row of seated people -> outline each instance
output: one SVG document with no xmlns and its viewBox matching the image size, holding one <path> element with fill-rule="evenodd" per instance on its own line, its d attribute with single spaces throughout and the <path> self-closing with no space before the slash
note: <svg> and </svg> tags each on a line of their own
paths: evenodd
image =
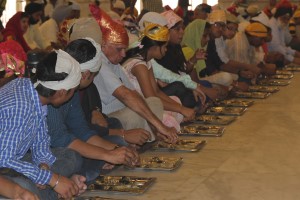
<svg viewBox="0 0 300 200">
<path fill-rule="evenodd" d="M 225 49 L 226 45 L 216 45 L 215 39 L 231 39 L 237 31 L 238 23 L 233 17 L 220 10 L 211 12 L 208 20 L 196 20 L 183 30 L 183 20 L 172 11 L 161 13 L 147 13 L 140 21 L 142 33 L 138 41 L 132 43 L 127 51 L 129 43 L 128 31 L 120 24 L 114 21 L 95 5 L 91 5 L 90 9 L 101 29 L 102 41 L 95 41 L 90 30 L 78 33 L 74 27 L 69 36 L 77 35 L 64 49 L 44 54 L 33 70 L 34 74 L 29 78 L 10 79 L 16 75 L 23 74 L 26 57 L 20 46 L 13 41 L 1 43 L 2 64 L 6 78 L 1 79 L 0 100 L 0 163 L 2 180 L 9 185 L 14 181 L 34 194 L 34 198 L 46 199 L 67 198 L 81 194 L 86 188 L 86 183 L 92 181 L 100 174 L 112 169 L 116 164 L 134 165 L 139 162 L 138 150 L 144 149 L 148 144 L 156 140 L 163 140 L 170 143 L 176 142 L 181 121 L 193 119 L 196 113 L 204 110 L 208 103 L 219 98 L 224 98 L 229 91 L 245 90 L 259 74 L 273 74 L 276 68 L 274 64 L 261 60 L 258 65 L 231 60 Z M 246 26 L 244 31 L 239 32 L 246 40 L 247 48 L 239 49 L 252 61 L 252 56 L 256 54 L 256 49 L 266 41 L 270 33 L 265 25 L 255 21 Z M 0 193 L 11 198 L 11 187 Z M 210 56 L 220 64 L 207 65 Z M 222 61 L 227 55 L 228 63 Z M 230 67 L 229 62 L 237 65 Z M 218 51 L 223 53 L 222 59 Z M 207 51 L 203 50 L 207 45 Z M 44 186 L 49 185 L 52 189 Z"/>
</svg>

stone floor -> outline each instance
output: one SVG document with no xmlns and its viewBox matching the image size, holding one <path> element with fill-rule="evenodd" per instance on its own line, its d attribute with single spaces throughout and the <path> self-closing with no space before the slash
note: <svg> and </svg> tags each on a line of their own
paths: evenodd
<svg viewBox="0 0 300 200">
<path fill-rule="evenodd" d="M 166 153 L 148 152 L 145 154 L 179 156 L 183 157 L 183 165 L 177 170 L 173 172 L 153 172 L 131 171 L 120 168 L 110 173 L 113 175 L 130 175 L 148 177 L 156 177 L 157 179 L 155 183 L 145 194 L 136 196 L 128 195 L 108 195 L 104 193 L 86 193 L 86 195 L 96 195 L 118 199 L 161 200 L 199 200 L 295 200 L 300 199 L 300 115 L 300 92 L 299 88 L 300 82 L 300 72 L 292 79 L 292 83 L 288 86 L 282 87 L 280 91 L 264 100 L 257 100 L 253 106 L 248 109 L 244 115 L 227 127 L 223 136 L 219 138 L 206 138 L 207 144 L 200 152 L 194 153 Z"/>
</svg>

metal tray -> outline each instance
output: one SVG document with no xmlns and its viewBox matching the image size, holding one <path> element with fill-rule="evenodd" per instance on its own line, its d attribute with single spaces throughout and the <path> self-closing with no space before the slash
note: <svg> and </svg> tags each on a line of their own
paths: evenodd
<svg viewBox="0 0 300 200">
<path fill-rule="evenodd" d="M 220 102 L 216 103 L 220 106 L 231 107 L 248 107 L 254 104 L 254 101 L 250 100 L 233 99 L 228 99 L 230 100 L 224 100 Z"/>
<path fill-rule="evenodd" d="M 223 115 L 238 116 L 242 115 L 246 110 L 248 108 L 240 107 L 211 107 L 209 108 L 208 108 L 206 112 L 207 114 L 216 115 Z"/>
<path fill-rule="evenodd" d="M 278 75 L 292 75 L 293 77 L 293 72 L 285 70 L 277 70 L 276 73 Z"/>
<path fill-rule="evenodd" d="M 253 86 L 249 86 L 249 89 L 247 89 L 251 92 L 257 92 L 270 93 L 274 93 L 280 90 L 279 87 L 271 86 L 264 86 L 257 85 Z"/>
<path fill-rule="evenodd" d="M 194 152 L 199 151 L 206 143 L 206 141 L 205 140 L 191 139 L 180 139 L 175 143 L 177 144 L 170 144 L 160 141 L 156 143 L 153 147 L 154 150 L 161 151 L 179 151 Z"/>
<path fill-rule="evenodd" d="M 184 136 L 220 136 L 224 133 L 225 129 L 225 127 L 216 126 L 210 125 L 206 125 L 193 124 L 185 126 L 182 127 L 180 133 L 179 131 L 179 135 Z"/>
<path fill-rule="evenodd" d="M 288 80 L 292 78 L 293 78 L 293 74 L 289 75 L 279 75 L 277 74 L 272 76 L 269 78 L 274 79 L 281 79 Z"/>
<path fill-rule="evenodd" d="M 115 193 L 123 193 L 140 194 L 144 193 L 154 182 L 157 179 L 152 177 L 148 178 L 144 177 L 128 176 L 117 176 L 99 175 L 93 183 L 88 186 L 87 190 L 92 191 L 99 191 L 97 192 L 103 191 Z"/>
<path fill-rule="evenodd" d="M 257 92 L 236 92 L 235 95 L 237 98 L 245 98 L 260 99 L 264 99 L 268 97 L 268 95 L 269 97 L 271 93 Z"/>
<path fill-rule="evenodd" d="M 85 196 L 81 196 L 74 199 L 77 200 L 120 200 L 122 199 L 109 198 L 105 197 L 95 196 L 91 197 Z M 125 200 L 123 198 L 122 200 Z"/>
<path fill-rule="evenodd" d="M 213 125 L 227 125 L 233 122 L 238 117 L 232 116 L 223 116 L 207 115 L 202 115 L 197 117 L 196 116 L 194 123 L 206 124 Z"/>
<path fill-rule="evenodd" d="M 258 81 L 258 85 L 269 86 L 285 86 L 290 84 L 290 81 L 288 80 L 282 80 L 270 79 L 272 80 L 266 79 L 262 79 L 264 80 L 260 80 Z"/>
<path fill-rule="evenodd" d="M 140 163 L 140 165 L 133 168 L 126 167 L 127 169 L 136 170 L 150 170 L 167 171 L 171 171 L 176 169 L 181 165 L 183 158 L 179 157 L 168 157 L 158 156 L 154 156 L 152 157 L 142 157 Z"/>
<path fill-rule="evenodd" d="M 300 65 L 292 64 L 287 65 L 285 68 L 282 69 L 289 71 L 300 71 Z"/>
</svg>

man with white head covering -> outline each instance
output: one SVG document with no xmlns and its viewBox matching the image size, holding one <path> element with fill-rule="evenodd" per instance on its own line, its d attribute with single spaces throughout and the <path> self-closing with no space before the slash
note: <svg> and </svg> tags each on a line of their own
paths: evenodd
<svg viewBox="0 0 300 200">
<path fill-rule="evenodd" d="M 36 76 L 31 79 L 25 78 L 16 79 L 3 86 L 0 91 L 0 117 L 1 121 L 0 126 L 0 168 L 1 172 L 7 172 L 10 179 L 14 180 L 13 172 L 24 175 L 30 183 L 39 185 L 42 187 L 50 186 L 53 190 L 49 189 L 45 190 L 36 190 L 35 193 L 41 199 L 57 199 L 58 195 L 63 198 L 70 198 L 75 195 L 78 195 L 81 190 L 87 187 L 83 183 L 84 177 L 76 175 L 70 179 L 62 175 L 60 171 L 65 170 L 72 173 L 71 170 L 79 170 L 66 167 L 59 166 L 57 172 L 53 168 L 59 160 L 53 154 L 50 150 L 50 139 L 48 133 L 46 121 L 47 111 L 46 105 L 51 104 L 55 106 L 59 106 L 70 99 L 73 95 L 80 82 L 81 78 L 79 63 L 73 59 L 70 55 L 61 50 L 51 53 L 41 60 L 38 65 L 36 71 Z M 26 153 L 30 148 L 32 157 L 27 162 L 23 160 Z M 56 191 L 51 195 L 45 191 Z"/>
<path fill-rule="evenodd" d="M 47 118 L 49 133 L 51 140 L 51 146 L 56 147 L 66 147 L 75 151 L 84 157 L 83 167 L 80 172 L 85 175 L 88 181 L 92 181 L 100 173 L 103 166 L 106 162 L 113 164 L 125 164 L 130 166 L 134 165 L 137 159 L 137 154 L 136 152 L 125 147 L 118 148 L 117 144 L 110 142 L 98 136 L 101 134 L 90 128 L 88 123 L 86 120 L 81 107 L 79 94 L 77 91 L 69 101 L 58 108 L 50 105 L 48 107 L 48 116 Z M 80 63 L 80 69 L 82 76 L 80 82 L 79 89 L 81 90 L 89 86 L 92 82 L 95 76 L 99 72 L 101 65 L 101 49 L 100 45 L 90 38 L 84 38 L 82 39 L 74 40 L 66 46 L 66 51 Z M 121 137 L 119 138 L 110 137 L 113 141 L 124 145 Z"/>
<path fill-rule="evenodd" d="M 275 16 L 270 19 L 270 24 L 272 31 L 272 39 L 268 44 L 268 49 L 271 51 L 276 51 L 284 55 L 286 62 L 287 63 L 291 63 L 300 64 L 300 52 L 295 50 L 294 50 L 289 46 L 292 40 L 292 37 L 290 33 L 289 34 L 288 24 L 293 14 L 292 6 L 290 2 L 286 0 L 283 0 L 278 3 L 276 7 L 277 7 L 276 11 L 274 15 Z"/>
</svg>

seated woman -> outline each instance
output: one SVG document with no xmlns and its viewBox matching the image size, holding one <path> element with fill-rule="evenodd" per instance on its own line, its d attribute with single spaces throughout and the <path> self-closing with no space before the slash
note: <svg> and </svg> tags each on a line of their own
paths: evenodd
<svg viewBox="0 0 300 200">
<path fill-rule="evenodd" d="M 9 40 L 14 40 L 18 42 L 22 47 L 25 52 L 29 51 L 31 49 L 26 42 L 23 36 L 27 30 L 29 25 L 28 23 L 29 19 L 29 15 L 24 12 L 18 12 L 11 18 L 10 18 L 4 30 L 2 30 L 3 38 L 4 41 Z"/>
<path fill-rule="evenodd" d="M 167 27 L 169 28 L 170 36 L 168 42 L 166 55 L 160 59 L 156 59 L 157 62 L 165 68 L 168 69 L 177 74 L 188 74 L 192 72 L 194 68 L 194 60 L 200 60 L 200 59 L 204 60 L 207 54 L 203 51 L 198 51 L 193 55 L 191 59 L 187 61 L 184 56 L 180 43 L 181 43 L 184 31 L 183 29 L 184 25 L 183 24 L 183 20 L 178 16 L 171 10 L 170 10 L 160 14 L 165 17 L 167 21 Z M 205 96 L 201 100 L 197 102 L 195 98 L 194 99 L 195 92 L 187 89 L 186 87 L 182 88 L 181 84 L 174 82 L 167 85 L 164 83 L 161 84 L 162 90 L 168 95 L 175 95 L 179 97 L 184 105 L 188 107 L 196 107 L 194 106 L 202 107 L 201 103 L 204 104 L 205 100 Z M 199 86 L 200 86 L 201 92 L 213 99 L 216 94 L 214 94 L 213 89 L 208 88 L 203 86 L 203 85 L 207 84 L 207 81 L 200 82 Z M 176 92 L 175 94 L 169 93 L 175 90 Z M 178 95 L 179 91 L 182 91 L 181 94 Z"/>
<path fill-rule="evenodd" d="M 195 113 L 194 109 L 187 108 L 178 103 L 165 94 L 160 90 L 154 77 L 153 70 L 150 61 L 152 59 L 160 59 L 165 55 L 167 43 L 169 37 L 169 33 L 168 29 L 159 25 L 153 24 L 149 24 L 145 29 L 141 38 L 140 37 L 141 44 L 134 48 L 127 51 L 126 56 L 125 62 L 123 64 L 124 69 L 135 88 L 140 94 L 146 98 L 155 96 L 160 98 L 163 103 L 164 109 L 171 112 L 165 112 L 163 121 L 165 125 L 175 127 L 178 131 L 180 128 L 179 124 L 182 119 L 181 113 L 186 119 L 190 119 L 194 117 Z"/>
</svg>

